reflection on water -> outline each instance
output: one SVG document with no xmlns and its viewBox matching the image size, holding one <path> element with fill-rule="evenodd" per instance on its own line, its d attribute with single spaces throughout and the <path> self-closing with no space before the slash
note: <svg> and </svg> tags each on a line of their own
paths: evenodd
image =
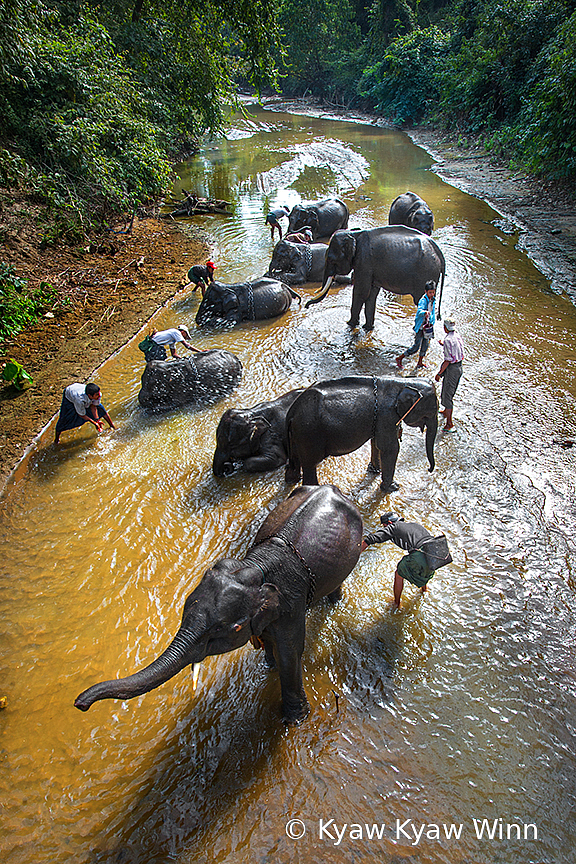
<svg viewBox="0 0 576 864">
<path fill-rule="evenodd" d="M 303 678 L 313 711 L 302 727 L 285 729 L 278 718 L 279 680 L 250 647 L 203 663 L 196 695 L 186 671 L 152 693 L 129 702 L 100 701 L 85 715 L 72 708 L 75 695 L 95 681 L 124 675 L 156 657 L 178 626 L 183 602 L 210 563 L 220 556 L 242 556 L 262 519 L 287 493 L 281 472 L 216 480 L 211 473 L 215 426 L 226 407 L 253 404 L 302 384 L 346 374 L 393 374 L 393 357 L 411 342 L 412 300 L 381 294 L 373 334 L 347 330 L 351 288 L 342 286 L 310 311 L 296 304 L 281 320 L 239 326 L 230 332 L 193 333 L 196 347 L 226 347 L 241 357 L 245 372 L 240 389 L 215 406 L 149 417 L 136 407 L 142 361 L 136 339 L 102 368 L 98 378 L 119 431 L 96 438 L 87 429 L 68 434 L 60 451 L 45 445 L 4 503 L 1 521 L 2 687 L 10 706 L 2 713 L 3 862 L 196 862 L 388 860 L 468 864 L 570 861 L 576 837 L 569 815 L 574 795 L 574 455 L 551 444 L 553 436 L 574 436 L 575 308 L 554 294 L 497 223 L 490 207 L 446 185 L 427 169 L 431 160 L 400 133 L 351 123 L 258 111 L 181 168 L 180 188 L 235 202 L 230 218 L 196 217 L 214 236 L 218 278 L 230 282 L 265 271 L 273 249 L 264 215 L 276 205 L 340 194 L 350 207 L 352 227 L 384 225 L 395 195 L 412 188 L 428 201 L 435 214 L 435 237 L 448 259 L 444 311 L 455 315 L 466 345 L 465 373 L 456 401 L 457 435 L 437 437 L 435 473 L 429 474 L 419 431 L 405 428 L 397 470 L 400 492 L 384 498 L 367 470 L 369 447 L 319 466 L 322 482 L 335 482 L 356 501 L 370 529 L 390 507 L 448 536 L 455 563 L 436 574 L 424 599 L 408 586 L 403 611 L 391 612 L 392 576 L 400 551 L 385 544 L 365 552 L 336 606 L 321 605 L 310 612 Z M 476 839 L 472 818 L 538 825 L 538 841 Z M 423 835 L 417 847 L 395 833 L 396 820 L 463 826 L 459 840 Z M 191 294 L 158 313 L 160 326 L 193 321 L 199 298 Z M 350 824 L 386 825 L 380 840 L 349 836 Z M 340 844 L 319 833 L 319 819 L 349 826 Z M 289 818 L 303 819 L 307 835 L 292 841 L 284 829 Z M 430 375 L 441 361 L 441 348 L 429 351 Z"/>
</svg>

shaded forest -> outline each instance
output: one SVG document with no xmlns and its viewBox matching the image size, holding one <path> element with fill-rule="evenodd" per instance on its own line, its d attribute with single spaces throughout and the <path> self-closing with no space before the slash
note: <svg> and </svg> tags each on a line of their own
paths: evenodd
<svg viewBox="0 0 576 864">
<path fill-rule="evenodd" d="M 568 181 L 576 176 L 576 0 L 277 0 L 63 0 L 5 0 L 0 12 L 0 183 L 6 188 L 25 187 L 53 211 L 52 235 L 68 239 L 158 196 L 169 182 L 173 159 L 193 151 L 201 135 L 220 130 L 240 85 L 277 90 L 289 96 L 313 95 L 335 106 L 371 111 L 402 127 L 431 122 L 478 140 L 500 157 L 537 176 Z"/>
</svg>

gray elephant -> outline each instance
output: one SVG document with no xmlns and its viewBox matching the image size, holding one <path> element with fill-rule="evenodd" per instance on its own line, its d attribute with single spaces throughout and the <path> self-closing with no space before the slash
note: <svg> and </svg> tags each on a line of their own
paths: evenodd
<svg viewBox="0 0 576 864">
<path fill-rule="evenodd" d="M 301 301 L 300 296 L 287 285 L 278 280 L 264 276 L 252 281 L 229 284 L 214 281 L 209 285 L 197 312 L 195 319 L 197 326 L 213 326 L 223 323 L 238 323 L 244 320 L 264 320 L 280 316 L 289 310 L 293 297 Z"/>
<path fill-rule="evenodd" d="M 414 228 L 428 235 L 431 235 L 434 227 L 434 218 L 433 213 L 427 203 L 419 196 L 411 191 L 407 191 L 396 198 L 392 203 L 388 219 L 389 225 L 403 225 Z"/>
<path fill-rule="evenodd" d="M 372 448 L 370 467 L 382 475 L 380 489 L 387 494 L 400 488 L 393 480 L 398 455 L 402 421 L 410 426 L 426 430 L 426 451 L 431 472 L 435 469 L 434 445 L 438 427 L 438 398 L 433 384 L 417 379 L 409 381 L 399 378 L 357 376 L 325 381 L 313 385 L 297 398 L 287 414 L 286 422 L 289 459 L 285 474 L 286 482 L 297 483 L 302 472 L 304 485 L 318 484 L 317 465 L 328 456 L 338 456 L 352 452 L 371 439 Z"/>
<path fill-rule="evenodd" d="M 213 349 L 195 353 L 187 358 L 179 358 L 166 361 L 154 360 L 147 363 L 141 378 L 141 389 L 138 395 L 139 404 L 144 408 L 156 411 L 165 411 L 196 403 L 212 402 L 229 393 L 239 384 L 242 374 L 242 363 L 233 353 L 222 349 Z"/>
<path fill-rule="evenodd" d="M 321 282 L 323 278 L 327 249 L 326 243 L 315 243 L 311 244 L 290 242 L 284 238 L 275 245 L 267 276 L 278 279 L 290 285 L 298 285 L 313 282 Z M 338 275 L 334 281 L 344 284 L 350 284 L 352 280 L 350 276 Z"/>
<path fill-rule="evenodd" d="M 229 409 L 222 415 L 216 431 L 217 444 L 213 459 L 213 473 L 217 478 L 231 475 L 239 462 L 244 470 L 251 473 L 278 469 L 287 462 L 287 445 L 285 427 L 286 414 L 295 399 L 303 392 L 305 388 L 296 388 L 274 400 L 260 403 L 248 409 Z"/>
<path fill-rule="evenodd" d="M 322 291 L 306 303 L 306 307 L 319 302 L 326 296 L 336 274 L 345 274 L 354 269 L 354 285 L 349 326 L 356 327 L 359 322 L 360 311 L 364 305 L 366 319 L 364 329 L 373 330 L 376 302 L 380 287 L 400 295 L 411 294 L 416 304 L 423 295 L 427 281 L 440 282 L 437 294 L 437 317 L 440 318 L 441 295 L 445 274 L 445 260 L 442 252 L 434 240 L 415 229 L 402 226 L 385 226 L 379 228 L 336 232 L 331 238 L 326 257 Z"/>
<path fill-rule="evenodd" d="M 301 658 L 304 650 L 306 610 L 313 601 L 328 596 L 334 600 L 339 599 L 341 585 L 359 560 L 362 538 L 362 521 L 358 508 L 334 486 L 300 487 L 270 513 L 256 535 L 254 542 L 242 560 L 224 558 L 215 562 L 185 602 L 181 625 L 172 642 L 159 657 L 144 669 L 126 678 L 98 683 L 81 693 L 75 701 L 75 706 L 86 712 L 95 701 L 111 698 L 126 700 L 144 694 L 166 682 L 190 664 L 198 664 L 207 657 L 227 653 L 244 645 L 250 640 L 257 647 L 264 647 L 267 663 L 278 668 L 281 686 L 284 718 L 290 722 L 300 721 L 307 715 L 309 708 L 302 680 Z"/>
<path fill-rule="evenodd" d="M 349 212 L 346 204 L 338 198 L 330 198 L 308 204 L 298 204 L 293 207 L 289 217 L 289 232 L 295 232 L 307 226 L 311 228 L 314 240 L 323 237 L 330 237 L 336 230 L 348 227 Z"/>
</svg>

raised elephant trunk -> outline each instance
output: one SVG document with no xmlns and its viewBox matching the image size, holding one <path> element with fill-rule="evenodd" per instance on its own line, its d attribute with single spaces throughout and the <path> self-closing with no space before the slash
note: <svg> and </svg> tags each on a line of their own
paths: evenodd
<svg viewBox="0 0 576 864">
<path fill-rule="evenodd" d="M 87 689 L 77 697 L 74 704 L 78 708 L 83 711 L 87 711 L 94 702 L 107 698 L 130 699 L 141 695 L 161 685 L 178 673 L 187 665 L 203 659 L 203 655 L 197 650 L 197 641 L 190 638 L 181 628 L 177 633 L 172 642 L 159 657 L 148 666 L 142 670 L 125 678 L 101 682 Z"/>
<path fill-rule="evenodd" d="M 438 418 L 436 413 L 434 416 L 430 418 L 426 424 L 426 452 L 429 463 L 429 472 L 433 472 L 435 468 L 434 447 L 435 439 L 437 434 L 438 426 Z"/>
</svg>

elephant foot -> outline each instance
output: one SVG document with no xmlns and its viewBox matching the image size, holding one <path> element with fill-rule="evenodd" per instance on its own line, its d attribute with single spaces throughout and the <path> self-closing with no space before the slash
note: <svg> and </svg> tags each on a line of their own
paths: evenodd
<svg viewBox="0 0 576 864">
<path fill-rule="evenodd" d="M 383 493 L 388 494 L 398 491 L 400 487 L 398 483 L 394 482 L 387 484 L 383 482 L 380 484 L 380 488 Z"/>
<path fill-rule="evenodd" d="M 342 589 L 343 588 L 339 587 L 327 595 L 330 603 L 336 603 L 342 599 Z"/>
<path fill-rule="evenodd" d="M 297 706 L 288 706 L 283 703 L 282 716 L 284 723 L 291 725 L 297 725 L 304 721 L 310 712 L 310 707 L 307 700 Z"/>
<path fill-rule="evenodd" d="M 373 324 L 369 325 L 367 322 L 363 324 L 362 327 L 366 332 L 370 332 L 374 329 L 374 325 Z"/>
<path fill-rule="evenodd" d="M 292 470 L 286 469 L 285 474 L 285 481 L 287 484 L 294 485 L 298 483 L 300 479 L 300 473 Z"/>
<path fill-rule="evenodd" d="M 367 471 L 371 473 L 380 473 L 381 469 L 380 467 L 376 466 L 371 462 L 370 462 L 368 466 Z"/>
<path fill-rule="evenodd" d="M 353 329 L 357 328 L 359 324 L 359 319 L 352 319 L 352 318 L 347 322 L 347 326 Z"/>
</svg>

